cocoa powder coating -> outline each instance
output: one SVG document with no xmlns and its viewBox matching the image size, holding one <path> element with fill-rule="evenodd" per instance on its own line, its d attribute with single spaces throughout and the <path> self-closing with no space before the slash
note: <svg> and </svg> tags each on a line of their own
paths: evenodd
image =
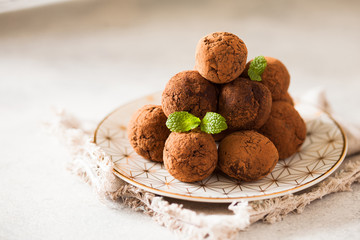
<svg viewBox="0 0 360 240">
<path fill-rule="evenodd" d="M 153 105 L 145 105 L 133 114 L 132 118 L 128 125 L 128 138 L 132 146 L 136 153 L 147 159 L 158 162 L 163 162 L 163 151 L 166 140 L 170 133 L 169 129 L 165 125 L 167 118 L 163 112 L 161 106 Z"/>
<path fill-rule="evenodd" d="M 195 67 L 203 77 L 212 82 L 222 84 L 229 82 L 237 78 L 242 73 L 245 68 L 247 57 L 247 47 L 243 41 L 235 35 L 227 32 L 215 32 L 200 39 L 196 48 Z"/>
<path fill-rule="evenodd" d="M 270 173 L 274 168 L 278 161 L 279 157 L 277 150 L 273 143 L 266 137 L 255 131 L 239 131 L 231 134 L 224 138 L 220 143 L 218 151 L 219 153 L 219 168 L 226 174 L 234 178 L 245 181 L 253 181 L 261 179 Z"/>
<path fill-rule="evenodd" d="M 267 66 L 261 76 L 262 80 L 261 83 L 268 87 L 272 95 L 273 100 L 278 100 L 280 99 L 282 95 L 286 93 L 289 87 L 290 81 L 290 75 L 287 69 L 283 63 L 279 60 L 271 57 L 265 57 L 265 58 L 267 62 Z M 242 76 L 247 77 L 248 77 L 248 71 L 250 64 L 253 60 L 250 60 L 246 65 L 246 67 L 242 75 Z"/>
<path fill-rule="evenodd" d="M 276 101 L 283 101 L 288 103 L 293 106 L 294 106 L 294 101 L 290 94 L 287 92 L 286 93 L 280 96 L 279 100 Z"/>
<path fill-rule="evenodd" d="M 179 73 L 172 77 L 166 85 L 164 90 L 162 94 L 162 107 L 164 112 L 167 117 L 172 113 L 178 111 L 186 111 L 200 118 L 204 117 L 207 112 L 215 112 L 217 108 L 217 90 L 215 85 L 205 79 L 196 71 L 184 71 Z"/>
<path fill-rule="evenodd" d="M 270 139 L 274 144 L 278 150 L 280 159 L 284 159 L 294 154 L 301 146 L 305 139 L 306 135 L 306 127 L 305 123 L 295 108 L 288 103 L 283 101 L 277 101 L 273 103 L 272 108 L 269 119 L 263 126 L 260 130 L 260 132 Z"/>
<path fill-rule="evenodd" d="M 165 167 L 174 178 L 184 182 L 193 182 L 202 180 L 211 175 L 216 167 L 218 159 L 217 148 L 213 137 L 209 134 L 202 132 L 192 132 L 182 133 L 172 132 L 166 141 L 163 155 L 164 157 L 164 163 Z"/>
<path fill-rule="evenodd" d="M 229 130 L 252 129 L 259 129 L 267 120 L 271 110 L 272 100 L 270 91 L 263 84 L 244 78 L 238 78 L 231 82 L 223 85 L 222 84 L 219 95 L 218 113 L 222 115 L 226 120 Z"/>
</svg>

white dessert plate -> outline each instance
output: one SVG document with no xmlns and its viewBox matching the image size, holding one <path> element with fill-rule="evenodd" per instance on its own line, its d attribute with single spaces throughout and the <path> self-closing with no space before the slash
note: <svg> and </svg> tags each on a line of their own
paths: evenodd
<svg viewBox="0 0 360 240">
<path fill-rule="evenodd" d="M 229 177 L 217 170 L 209 177 L 202 181 L 191 183 L 186 183 L 176 180 L 168 173 L 163 164 L 147 160 L 136 154 L 128 141 L 126 127 L 133 113 L 139 108 L 146 104 L 160 104 L 161 94 L 155 93 L 119 107 L 100 122 L 94 134 L 94 142 L 106 152 L 112 159 L 115 165 L 114 172 L 118 177 L 133 185 L 159 195 L 191 201 L 224 203 L 243 199 L 250 200 L 258 200 L 281 196 L 303 190 L 323 180 L 336 170 L 345 157 L 347 148 L 346 138 L 342 129 L 329 115 L 314 107 L 300 103 L 295 106 L 306 122 L 307 128 L 307 137 L 299 152 L 284 160 L 280 160 L 272 172 L 261 180 L 250 182 L 243 182 Z"/>
</svg>

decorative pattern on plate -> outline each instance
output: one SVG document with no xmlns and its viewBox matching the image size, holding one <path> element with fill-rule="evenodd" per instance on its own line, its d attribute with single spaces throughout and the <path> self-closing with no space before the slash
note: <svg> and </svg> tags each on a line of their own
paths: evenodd
<svg viewBox="0 0 360 240">
<path fill-rule="evenodd" d="M 260 180 L 252 182 L 244 182 L 231 178 L 216 170 L 211 176 L 202 181 L 194 183 L 184 183 L 173 178 L 167 171 L 162 164 L 146 160 L 134 152 L 127 138 L 126 127 L 131 116 L 137 109 L 146 104 L 156 104 L 160 102 L 160 94 L 156 94 L 140 99 L 116 109 L 101 122 L 95 132 L 94 142 L 110 155 L 115 164 L 114 172 L 117 176 L 130 183 L 151 192 L 165 196 L 193 201 L 212 202 L 229 202 L 242 199 L 255 200 L 274 197 L 296 192 L 309 187 L 319 182 L 328 176 L 338 167 L 345 156 L 347 146 L 345 137 L 339 125 L 326 114 L 313 107 L 301 105 L 297 105 L 297 109 L 305 119 L 307 127 L 307 137 L 299 152 L 285 160 L 280 160 L 272 172 L 266 177 Z"/>
</svg>

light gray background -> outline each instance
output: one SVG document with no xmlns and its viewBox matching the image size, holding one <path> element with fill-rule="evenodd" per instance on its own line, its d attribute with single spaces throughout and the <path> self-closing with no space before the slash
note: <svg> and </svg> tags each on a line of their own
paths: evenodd
<svg viewBox="0 0 360 240">
<path fill-rule="evenodd" d="M 292 76 L 290 91 L 293 95 L 299 95 L 315 87 L 324 87 L 335 110 L 349 120 L 360 121 L 360 81 L 358 73 L 360 48 L 360 1 L 198 1 L 71 1 L 14 12 L 0 13 L 0 204 L 0 239 L 174 239 L 173 235 L 144 215 L 126 209 L 115 211 L 101 204 L 89 187 L 65 169 L 65 162 L 69 156 L 65 149 L 41 129 L 42 122 L 51 119 L 51 106 L 63 107 L 83 119 L 92 119 L 96 123 L 117 106 L 142 96 L 162 89 L 170 77 L 180 71 L 193 68 L 195 45 L 202 36 L 215 31 L 228 31 L 236 34 L 246 42 L 249 52 L 249 59 L 259 55 L 272 56 L 284 61 Z M 246 232 L 239 233 L 239 239 L 354 239 L 360 235 L 360 185 L 354 185 L 354 191 L 331 195 L 313 203 L 300 215 L 292 214 L 279 223 L 272 225 L 257 223 Z M 209 209 L 209 205 L 203 205 L 204 210 Z"/>
</svg>

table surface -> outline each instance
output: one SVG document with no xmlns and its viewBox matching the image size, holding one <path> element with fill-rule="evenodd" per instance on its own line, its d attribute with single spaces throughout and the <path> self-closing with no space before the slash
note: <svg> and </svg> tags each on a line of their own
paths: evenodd
<svg viewBox="0 0 360 240">
<path fill-rule="evenodd" d="M 42 129 L 42 123 L 52 118 L 51 107 L 63 107 L 82 119 L 91 119 L 96 123 L 117 106 L 147 94 L 163 89 L 168 79 L 179 71 L 193 69 L 195 45 L 202 36 L 214 31 L 227 31 L 235 33 L 246 42 L 249 52 L 249 58 L 259 55 L 273 56 L 282 60 L 287 66 L 292 76 L 290 91 L 293 95 L 299 95 L 315 87 L 324 87 L 335 111 L 349 120 L 360 121 L 359 100 L 360 83 L 358 74 L 360 47 L 360 1 L 273 1 L 269 2 L 251 1 L 244 3 L 233 1 L 223 4 L 212 1 L 179 1 L 171 3 L 167 1 L 70 1 L 14 12 L 0 13 L 0 146 L 0 239 L 152 239 L 173 239 L 174 235 L 154 222 L 148 217 L 125 208 L 118 212 L 101 204 L 90 187 L 66 170 L 66 162 L 70 156 L 64 147 Z M 360 235 L 360 184 L 354 184 L 353 191 L 330 195 L 309 205 L 302 214 L 290 214 L 281 222 L 272 225 L 257 223 L 238 235 L 239 239 L 347 239 L 354 239 Z M 208 210 L 208 205 L 200 206 L 196 206 Z"/>
</svg>

